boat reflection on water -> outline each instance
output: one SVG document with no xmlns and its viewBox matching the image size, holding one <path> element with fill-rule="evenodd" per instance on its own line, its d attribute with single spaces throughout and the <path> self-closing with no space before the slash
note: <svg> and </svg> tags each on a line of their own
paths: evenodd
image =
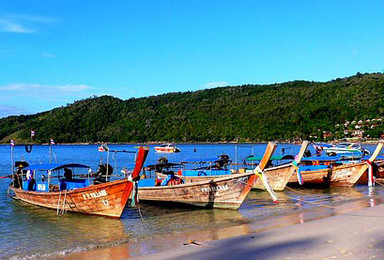
<svg viewBox="0 0 384 260">
<path fill-rule="evenodd" d="M 383 188 L 360 186 L 354 188 L 340 187 L 334 187 L 326 189 L 292 189 L 288 190 L 283 193 L 278 193 L 279 201 L 279 207 L 273 207 L 273 205 L 260 205 L 259 209 L 255 208 L 246 212 L 243 216 L 252 218 L 252 215 L 259 215 L 258 221 L 252 221 L 248 224 L 250 232 L 260 232 L 283 226 L 302 223 L 314 220 L 343 214 L 347 214 L 350 212 L 368 207 L 372 207 L 384 203 L 383 192 Z M 253 191 L 249 196 L 248 201 L 264 196 Z M 268 218 L 257 212 L 259 210 L 268 212 Z M 269 194 L 265 194 L 265 199 Z"/>
<path fill-rule="evenodd" d="M 151 205 L 147 204 L 141 204 L 141 212 L 145 221 L 141 222 L 140 226 L 140 230 L 147 235 L 142 237 L 139 241 L 131 242 L 126 245 L 127 249 L 135 255 L 140 255 L 157 252 L 171 248 L 179 247 L 192 241 L 196 241 L 200 242 L 227 238 L 235 236 L 247 235 L 250 231 L 248 227 L 249 219 L 244 218 L 240 211 L 216 209 L 194 209 L 183 207 L 168 207 Z M 147 236 L 151 231 L 151 237 Z M 141 234 L 135 234 L 136 237 Z"/>
</svg>

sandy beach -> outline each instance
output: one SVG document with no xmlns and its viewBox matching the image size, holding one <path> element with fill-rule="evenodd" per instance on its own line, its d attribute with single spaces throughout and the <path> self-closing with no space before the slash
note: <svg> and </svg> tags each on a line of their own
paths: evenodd
<svg viewBox="0 0 384 260">
<path fill-rule="evenodd" d="M 179 245 L 157 253 L 140 256 L 130 256 L 128 247 L 124 245 L 117 247 L 94 250 L 77 254 L 68 255 L 63 258 L 68 259 L 158 259 L 270 259 L 384 259 L 384 205 L 353 211 L 340 215 L 299 224 L 282 227 L 262 232 L 245 235 L 232 238 L 203 242 L 197 240 L 181 241 Z M 167 244 L 166 240 L 161 243 Z"/>
<path fill-rule="evenodd" d="M 230 239 L 220 240 L 204 243 L 195 242 L 191 244 L 156 254 L 146 256 L 138 259 L 374 259 L 384 259 L 384 205 L 375 207 L 351 212 L 346 214 L 295 225 L 288 226 L 260 233 L 247 235 Z"/>
</svg>

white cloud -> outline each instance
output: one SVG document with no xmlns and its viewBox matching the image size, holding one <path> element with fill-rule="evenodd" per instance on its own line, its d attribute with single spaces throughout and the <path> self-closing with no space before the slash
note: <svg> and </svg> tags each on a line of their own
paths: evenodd
<svg viewBox="0 0 384 260">
<path fill-rule="evenodd" d="M 12 115 L 17 115 L 25 113 L 27 113 L 27 111 L 23 108 L 14 106 L 0 105 L 0 118 Z"/>
<path fill-rule="evenodd" d="M 38 25 L 44 23 L 44 24 L 51 23 L 56 20 L 51 18 L 39 16 L 29 15 L 13 14 L 11 15 L 0 15 L 0 31 L 6 32 L 17 33 L 37 33 L 37 29 Z"/>
<path fill-rule="evenodd" d="M 32 29 L 28 28 L 21 24 L 16 21 L 9 20 L 5 19 L 0 19 L 0 31 L 6 32 L 19 33 L 34 33 L 36 32 Z"/>
<path fill-rule="evenodd" d="M 55 58 L 58 57 L 54 54 L 53 54 L 46 52 L 42 52 L 41 55 L 42 57 L 49 58 Z"/>
<path fill-rule="evenodd" d="M 200 90 L 201 89 L 211 88 L 222 87 L 230 85 L 226 82 L 210 82 L 206 83 L 204 85 L 200 86 Z"/>
<path fill-rule="evenodd" d="M 11 115 L 24 114 L 31 114 L 52 109 L 81 99 L 87 98 L 93 95 L 96 89 L 87 85 L 82 84 L 74 85 L 46 85 L 40 84 L 18 83 L 5 85 L 0 86 L 0 117 Z"/>
<path fill-rule="evenodd" d="M 20 83 L 16 83 L 12 84 L 0 86 L 0 93 L 3 93 L 3 95 L 10 94 L 14 94 L 32 96 L 46 96 L 44 97 L 50 96 L 54 97 L 61 96 L 65 96 L 72 95 L 78 93 L 83 93 L 94 88 L 83 84 L 75 85 L 48 85 L 36 84 Z"/>
</svg>

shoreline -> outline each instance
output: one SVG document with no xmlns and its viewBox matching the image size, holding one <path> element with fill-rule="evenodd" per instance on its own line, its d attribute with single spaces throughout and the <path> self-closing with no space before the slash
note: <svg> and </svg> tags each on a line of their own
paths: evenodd
<svg viewBox="0 0 384 260">
<path fill-rule="evenodd" d="M 221 240 L 217 240 L 205 243 L 192 242 L 190 245 L 138 258 L 139 259 L 230 259 L 351 259 L 364 259 L 373 258 L 384 259 L 384 227 L 383 223 L 384 217 L 384 205 L 380 205 L 375 207 L 354 211 L 345 214 L 284 227 L 262 232 Z"/>
<path fill-rule="evenodd" d="M 55 146 L 76 145 L 100 145 L 104 144 L 111 145 L 159 145 L 167 143 L 176 143 L 179 145 L 191 145 L 195 144 L 200 145 L 225 144 L 253 145 L 256 144 L 266 144 L 270 141 L 262 141 L 258 142 L 145 142 L 141 143 L 133 142 L 134 143 L 126 142 L 116 142 L 106 143 L 102 142 L 86 143 L 56 143 Z M 381 138 L 377 140 L 361 141 L 345 141 L 341 140 L 329 141 L 317 141 L 313 143 L 322 143 L 335 144 L 343 142 L 358 143 L 368 145 L 377 144 L 384 141 Z M 284 144 L 297 145 L 303 142 L 299 142 L 273 141 L 279 144 Z M 35 143 L 37 144 L 31 143 L 34 145 L 49 146 L 49 143 Z M 23 146 L 27 144 L 32 144 L 26 141 L 24 144 L 17 144 L 14 146 Z M 0 146 L 9 146 L 9 143 L 0 143 Z"/>
<path fill-rule="evenodd" d="M 384 227 L 382 223 L 384 219 L 384 205 L 377 206 L 354 210 L 348 209 L 343 213 L 339 215 L 312 220 L 302 223 L 280 225 L 257 232 L 245 232 L 241 229 L 237 234 L 232 231 L 227 237 L 219 236 L 212 240 L 204 240 L 204 235 L 199 234 L 191 235 L 182 234 L 169 240 L 165 237 L 159 237 L 150 242 L 139 241 L 127 243 L 114 247 L 93 249 L 88 251 L 53 257 L 52 259 L 62 259 L 66 260 L 79 259 L 145 259 L 256 259 L 341 259 L 384 258 Z"/>
</svg>

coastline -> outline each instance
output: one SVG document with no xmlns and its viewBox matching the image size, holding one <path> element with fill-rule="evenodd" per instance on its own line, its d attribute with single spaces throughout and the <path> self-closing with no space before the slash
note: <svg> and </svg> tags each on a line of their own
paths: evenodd
<svg viewBox="0 0 384 260">
<path fill-rule="evenodd" d="M 191 145 L 196 144 L 200 145 L 223 144 L 242 144 L 246 145 L 261 144 L 265 144 L 270 141 L 248 142 L 237 142 L 233 141 L 229 142 L 224 141 L 220 142 L 168 142 L 154 141 L 152 142 L 145 142 L 141 143 L 135 142 L 131 143 L 129 142 L 107 142 L 108 145 L 158 145 L 166 143 L 176 143 L 179 145 Z M 344 140 L 324 141 L 313 141 L 314 143 L 318 142 L 334 144 L 344 142 L 359 143 L 368 145 L 372 145 L 377 144 L 384 141 L 384 140 L 380 139 L 374 140 L 368 140 L 362 141 L 356 140 L 342 141 Z M 57 143 L 54 145 L 85 145 L 83 146 L 90 145 L 98 145 L 105 144 L 105 142 L 90 142 L 88 143 Z M 301 144 L 303 141 L 281 141 L 277 140 L 276 143 L 279 144 Z M 51 144 L 49 143 L 33 143 L 33 145 L 37 145 L 48 146 Z M 23 146 L 31 143 L 27 140 L 24 144 L 19 143 L 14 146 Z M 9 146 L 9 142 L 0 143 L 0 146 Z"/>
<path fill-rule="evenodd" d="M 258 259 L 367 259 L 371 258 L 384 259 L 384 227 L 383 223 L 384 217 L 384 205 L 380 205 L 372 208 L 367 208 L 332 217 L 284 227 L 259 233 L 251 234 L 235 238 L 220 240 L 204 243 L 192 243 L 186 247 L 182 247 L 138 258 L 139 259 Z"/>
<path fill-rule="evenodd" d="M 351 259 L 384 258 L 384 227 L 382 223 L 384 219 L 384 204 L 378 206 L 356 210 L 348 211 L 343 214 L 291 225 L 284 225 L 258 232 L 244 234 L 238 233 L 232 233 L 232 237 L 215 239 L 210 241 L 205 241 L 197 235 L 189 240 L 184 236 L 169 241 L 164 237 L 156 239 L 158 244 L 147 244 L 146 253 L 142 255 L 139 251 L 140 243 L 131 243 L 109 248 L 101 248 L 83 252 L 54 257 L 53 259 L 62 259 L 66 260 L 79 259 L 149 259 L 259 259 Z"/>
</svg>

